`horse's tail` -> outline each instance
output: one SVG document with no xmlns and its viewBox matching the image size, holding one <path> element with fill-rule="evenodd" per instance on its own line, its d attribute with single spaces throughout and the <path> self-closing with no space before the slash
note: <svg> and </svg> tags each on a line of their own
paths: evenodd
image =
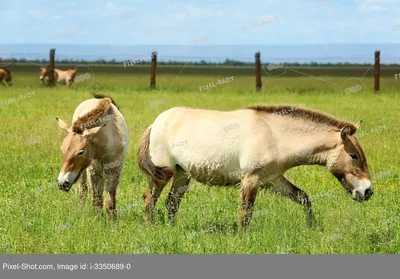
<svg viewBox="0 0 400 279">
<path fill-rule="evenodd" d="M 149 150 L 150 140 L 151 128 L 151 124 L 146 130 L 142 136 L 139 142 L 138 157 L 138 163 L 140 168 L 146 175 L 150 180 L 155 181 L 164 182 L 168 182 L 173 175 L 173 171 L 167 167 L 163 167 L 155 166 L 152 161 L 150 155 Z"/>
</svg>

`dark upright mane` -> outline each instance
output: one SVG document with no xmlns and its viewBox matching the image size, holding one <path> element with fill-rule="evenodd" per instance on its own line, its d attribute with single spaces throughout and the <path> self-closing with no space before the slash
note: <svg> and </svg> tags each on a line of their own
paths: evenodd
<svg viewBox="0 0 400 279">
<path fill-rule="evenodd" d="M 286 105 L 269 106 L 265 105 L 256 105 L 245 108 L 256 111 L 256 112 L 273 114 L 280 115 L 283 117 L 289 117 L 301 119 L 312 122 L 334 127 L 340 130 L 341 129 L 346 126 L 349 126 L 352 134 L 356 132 L 357 129 L 354 124 L 348 121 L 338 119 L 330 115 L 321 112 L 316 110 L 308 109 L 293 105 L 292 106 Z"/>
<path fill-rule="evenodd" d="M 108 111 L 111 107 L 112 100 L 108 97 L 104 97 L 93 110 L 79 118 L 73 123 L 72 127 L 72 131 L 78 134 L 82 134 L 85 129 L 89 129 L 97 126 L 101 126 L 104 121 L 104 114 L 108 112 Z"/>
<path fill-rule="evenodd" d="M 115 102 L 111 96 L 106 96 L 102 94 L 97 94 L 94 92 L 92 92 L 93 97 L 97 98 L 95 99 L 100 99 L 109 98 L 111 100 L 112 104 L 113 104 L 118 108 L 116 109 L 120 110 L 118 105 Z"/>
</svg>

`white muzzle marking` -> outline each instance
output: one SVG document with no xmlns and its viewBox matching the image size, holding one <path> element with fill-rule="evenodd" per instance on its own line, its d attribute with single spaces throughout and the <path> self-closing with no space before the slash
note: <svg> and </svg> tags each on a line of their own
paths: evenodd
<svg viewBox="0 0 400 279">
<path fill-rule="evenodd" d="M 373 190 L 371 181 L 368 179 L 363 179 L 359 180 L 356 180 L 354 184 L 354 189 L 352 192 L 352 198 L 356 200 L 362 199 L 363 200 L 369 198 L 372 193 Z"/>
<path fill-rule="evenodd" d="M 69 172 L 65 173 L 61 172 L 60 173 L 57 179 L 58 183 L 58 185 L 64 185 L 66 183 L 70 184 L 71 186 L 73 182 L 74 182 L 77 175 L 77 174 L 73 172 Z"/>
</svg>

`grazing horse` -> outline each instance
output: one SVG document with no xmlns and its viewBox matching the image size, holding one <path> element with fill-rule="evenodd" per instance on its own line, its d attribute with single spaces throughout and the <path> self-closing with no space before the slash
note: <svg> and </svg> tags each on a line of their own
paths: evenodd
<svg viewBox="0 0 400 279">
<path fill-rule="evenodd" d="M 58 69 L 54 69 L 54 80 L 61 84 L 65 84 L 69 87 L 74 81 L 74 79 L 77 73 L 77 69 L 70 68 L 69 70 L 63 71 Z M 51 70 L 49 67 L 41 67 L 40 70 L 40 80 L 41 80 L 43 84 L 48 84 L 50 78 Z"/>
<path fill-rule="evenodd" d="M 11 73 L 8 69 L 1 67 L 0 68 L 0 83 L 3 83 L 3 79 L 10 87 L 12 84 L 12 77 Z"/>
<path fill-rule="evenodd" d="M 284 173 L 290 168 L 301 165 L 324 165 L 339 180 L 344 188 L 354 200 L 361 201 L 369 199 L 373 193 L 366 157 L 357 139 L 354 135 L 362 121 L 356 124 L 338 119 L 315 110 L 286 106 L 253 106 L 233 111 L 220 111 L 196 109 L 180 107 L 172 108 L 160 114 L 151 126 L 144 132 L 139 143 L 138 158 L 139 167 L 149 178 L 149 189 L 144 193 L 145 205 L 145 212 L 150 221 L 158 198 L 166 184 L 174 177 L 171 189 L 166 200 L 166 206 L 169 218 L 173 220 L 178 210 L 180 202 L 185 192 L 181 188 L 188 185 L 190 178 L 209 185 L 232 185 L 241 184 L 241 198 L 239 210 L 240 228 L 244 228 L 249 224 L 258 190 L 262 188 L 268 188 L 302 205 L 307 215 L 308 226 L 312 226 L 315 220 L 311 208 L 311 201 L 307 194 L 285 178 Z"/>
<path fill-rule="evenodd" d="M 58 124 L 67 134 L 63 141 L 61 148 L 63 155 L 63 159 L 60 173 L 57 180 L 59 188 L 64 191 L 69 191 L 72 185 L 79 179 L 78 196 L 82 201 L 85 201 L 88 189 L 86 181 L 88 176 L 90 185 L 93 191 L 93 206 L 101 209 L 103 206 L 103 189 L 108 193 L 108 195 L 104 205 L 106 209 L 108 218 L 114 215 L 116 207 L 116 194 L 117 188 L 122 172 L 122 168 L 126 155 L 128 143 L 128 133 L 126 124 L 123 116 L 114 102 L 111 97 L 94 94 L 95 99 L 90 99 L 83 102 L 77 107 L 73 115 L 71 127 L 61 120 L 57 118 Z"/>
</svg>

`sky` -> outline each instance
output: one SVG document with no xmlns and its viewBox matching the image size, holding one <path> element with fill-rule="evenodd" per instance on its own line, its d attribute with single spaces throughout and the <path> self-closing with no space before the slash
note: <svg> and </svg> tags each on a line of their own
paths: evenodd
<svg viewBox="0 0 400 279">
<path fill-rule="evenodd" d="M 5 27 L 2 31 L 1 44 L 50 43 L 54 44 L 121 45 L 244 45 L 261 44 L 274 45 L 321 44 L 338 43 L 342 44 L 361 43 L 400 43 L 400 0 L 316 0 L 302 0 L 297 1 L 287 0 L 254 0 L 243 1 L 215 0 L 195 1 L 173 0 L 130 0 L 109 1 L 97 0 L 78 1 L 30 0 L 0 0 L 0 18 Z"/>
</svg>

